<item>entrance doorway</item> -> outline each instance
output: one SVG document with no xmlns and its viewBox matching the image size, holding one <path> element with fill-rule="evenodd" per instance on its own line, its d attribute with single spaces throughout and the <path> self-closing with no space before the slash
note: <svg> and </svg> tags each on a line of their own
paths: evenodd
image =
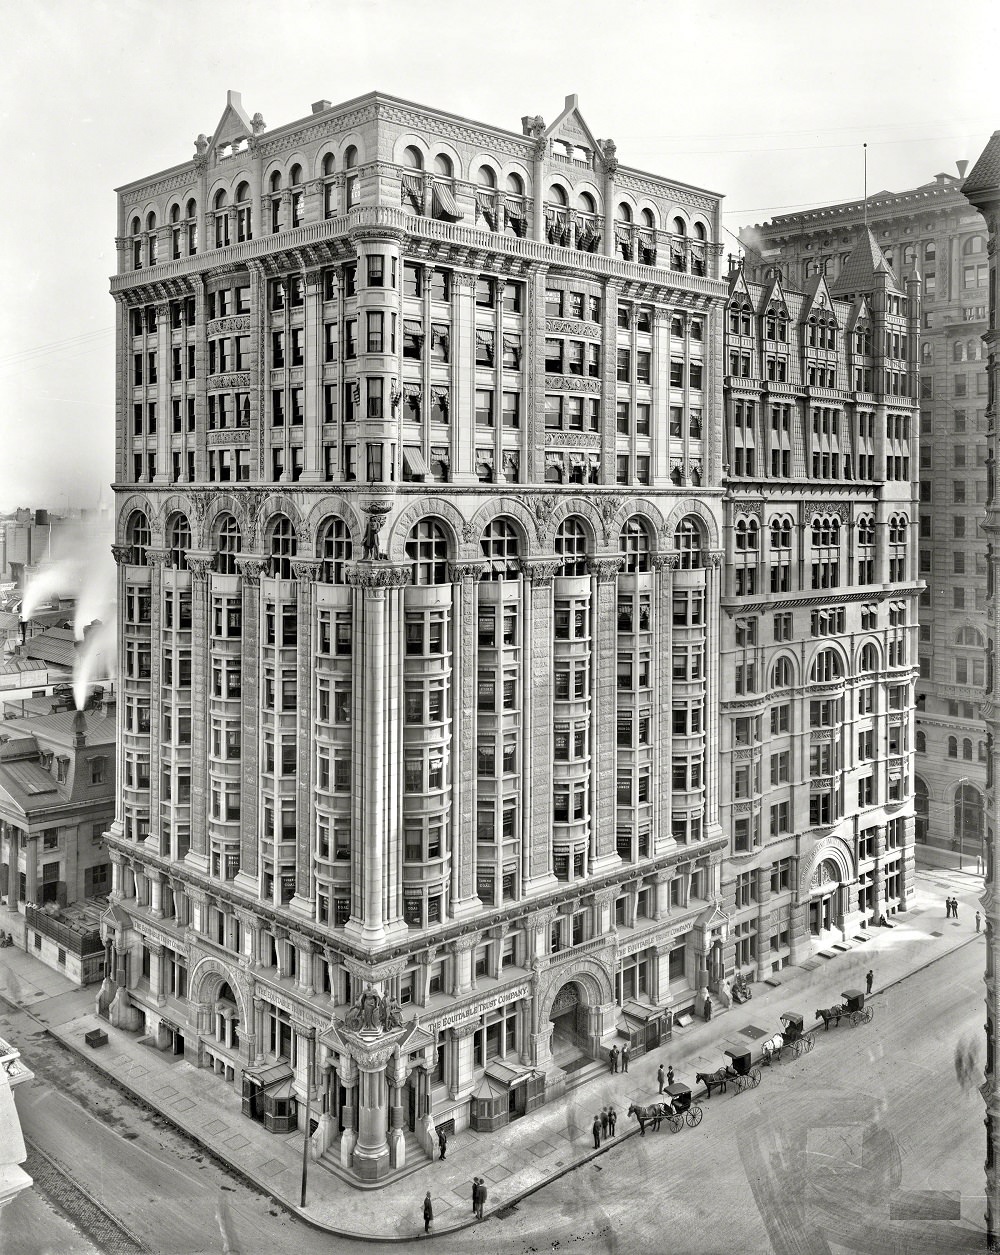
<svg viewBox="0 0 1000 1255">
<path fill-rule="evenodd" d="M 580 986 L 570 981 L 558 991 L 550 1013 L 550 1020 L 553 1026 L 551 1050 L 554 1062 L 565 1071 L 572 1071 L 589 1061 L 587 1029 L 587 1005 L 582 999 Z"/>
</svg>

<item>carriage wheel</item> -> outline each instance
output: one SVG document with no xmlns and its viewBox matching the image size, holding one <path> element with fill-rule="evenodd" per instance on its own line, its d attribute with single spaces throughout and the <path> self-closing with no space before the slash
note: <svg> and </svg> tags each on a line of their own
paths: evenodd
<svg viewBox="0 0 1000 1255">
<path fill-rule="evenodd" d="M 873 1015 L 873 1010 L 870 1006 L 866 1006 L 863 1014 L 864 1022 L 867 1023 L 871 1022 Z"/>
<path fill-rule="evenodd" d="M 701 1108 L 698 1104 L 694 1104 L 686 1113 L 686 1118 L 687 1122 L 690 1127 L 696 1127 L 701 1123 L 703 1116 L 703 1112 Z"/>
<path fill-rule="evenodd" d="M 684 1119 L 682 1115 L 675 1114 L 666 1117 L 666 1122 L 673 1133 L 678 1133 L 684 1125 Z"/>
<path fill-rule="evenodd" d="M 855 1011 L 851 1013 L 851 1020 L 852 1026 L 857 1026 L 865 1019 L 862 1011 Z"/>
<path fill-rule="evenodd" d="M 761 1071 L 757 1066 L 751 1069 L 749 1076 L 750 1088 L 755 1088 L 760 1084 L 761 1076 Z"/>
</svg>

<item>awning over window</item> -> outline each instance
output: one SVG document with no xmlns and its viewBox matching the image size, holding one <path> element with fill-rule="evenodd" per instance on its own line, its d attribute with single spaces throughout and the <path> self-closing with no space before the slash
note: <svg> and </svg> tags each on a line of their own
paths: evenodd
<svg viewBox="0 0 1000 1255">
<path fill-rule="evenodd" d="M 464 215 L 462 210 L 458 206 L 451 189 L 440 183 L 433 184 L 434 216 L 454 221 L 461 219 Z"/>
<path fill-rule="evenodd" d="M 404 446 L 403 451 L 404 462 L 409 471 L 413 475 L 424 476 L 428 474 L 428 468 L 419 449 L 412 447 Z"/>
</svg>

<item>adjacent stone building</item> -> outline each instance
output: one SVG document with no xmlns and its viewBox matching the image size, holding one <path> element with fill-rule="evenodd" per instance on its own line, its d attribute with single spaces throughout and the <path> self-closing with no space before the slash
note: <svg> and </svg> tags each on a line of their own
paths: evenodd
<svg viewBox="0 0 1000 1255">
<path fill-rule="evenodd" d="M 987 488 L 986 376 L 982 368 L 981 337 L 986 325 L 986 230 L 982 218 L 962 193 L 967 162 L 959 161 L 957 174 L 940 173 L 927 183 L 898 194 L 882 190 L 860 200 L 780 216 L 742 231 L 748 273 L 761 280 L 770 268 L 780 268 L 784 280 L 800 287 L 821 274 L 834 284 L 867 225 L 901 283 L 917 277 L 921 293 L 919 368 L 920 456 L 913 475 L 919 482 L 919 575 L 926 586 L 921 596 L 915 741 L 916 841 L 960 851 L 973 867 L 982 850 L 986 754 L 981 707 L 985 667 L 986 564 L 981 527 Z"/>
<path fill-rule="evenodd" d="M 981 1090 L 986 1104 L 986 1222 L 989 1250 L 996 1250 L 1000 1237 L 1000 1089 L 997 1067 L 997 1026 L 1000 1021 L 1000 999 L 997 980 L 1000 931 L 1000 899 L 997 894 L 998 836 L 1000 829 L 997 807 L 998 748 L 1000 744 L 1000 714 L 996 699 L 996 657 L 1000 616 L 1000 573 L 998 567 L 999 552 L 996 538 L 1000 528 L 1000 500 L 997 495 L 996 470 L 1000 449 L 996 420 L 998 389 L 1000 385 L 1000 319 L 997 302 L 1000 243 L 1000 130 L 995 131 L 968 177 L 962 192 L 985 219 L 988 236 L 988 303 L 987 326 L 982 338 L 986 349 L 986 415 L 989 450 L 987 462 L 988 482 L 984 547 L 987 569 L 989 639 L 987 649 L 985 713 L 988 748 L 987 779 L 986 885 L 982 899 L 986 925 L 986 1047 L 985 1080 Z"/>
</svg>

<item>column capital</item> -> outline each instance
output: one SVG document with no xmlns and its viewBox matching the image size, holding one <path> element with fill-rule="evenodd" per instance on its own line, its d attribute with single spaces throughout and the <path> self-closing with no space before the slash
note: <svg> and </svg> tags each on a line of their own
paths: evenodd
<svg viewBox="0 0 1000 1255">
<path fill-rule="evenodd" d="M 620 556 L 612 557 L 588 558 L 587 563 L 589 572 L 596 577 L 599 582 L 609 582 L 617 578 L 624 566 L 624 558 Z"/>
<path fill-rule="evenodd" d="M 253 587 L 259 585 L 260 579 L 266 568 L 266 562 L 262 556 L 236 556 L 235 561 L 237 571 L 245 585 Z"/>
<path fill-rule="evenodd" d="M 187 567 L 196 578 L 204 579 L 214 568 L 215 554 L 194 553 L 188 552 L 185 558 Z"/>
<path fill-rule="evenodd" d="M 486 571 L 486 561 L 461 561 L 454 561 L 449 564 L 452 580 L 456 582 L 463 582 L 467 580 L 476 581 L 480 580 Z"/>
<path fill-rule="evenodd" d="M 304 583 L 313 583 L 318 579 L 322 568 L 322 561 L 318 559 L 292 559 L 291 566 L 294 578 L 298 581 Z"/>
<path fill-rule="evenodd" d="M 410 583 L 412 573 L 409 565 L 398 565 L 376 560 L 363 560 L 345 565 L 345 579 L 348 584 L 365 588 L 379 589 L 386 588 L 401 588 Z"/>
<path fill-rule="evenodd" d="M 562 566 L 562 561 L 542 559 L 521 559 L 520 564 L 522 572 L 534 587 L 550 583 L 559 572 Z"/>
</svg>

